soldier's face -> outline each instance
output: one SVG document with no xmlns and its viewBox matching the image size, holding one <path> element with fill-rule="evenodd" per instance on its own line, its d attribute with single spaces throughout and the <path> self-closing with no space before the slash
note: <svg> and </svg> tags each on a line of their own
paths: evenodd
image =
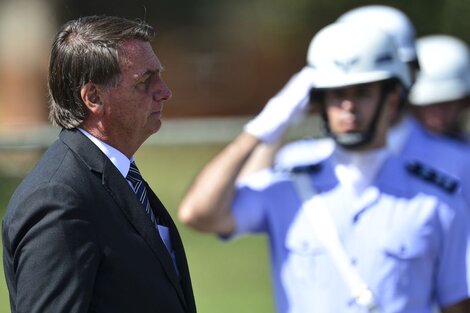
<svg viewBox="0 0 470 313">
<path fill-rule="evenodd" d="M 324 100 L 329 127 L 331 132 L 336 135 L 359 132 L 363 132 L 368 130 L 376 112 L 380 100 L 382 89 L 382 83 L 377 82 L 365 84 L 357 85 L 334 89 L 326 89 Z M 399 91 L 388 93 L 385 99 L 384 106 L 378 121 L 373 140 L 370 147 L 379 147 L 385 145 L 386 141 L 386 134 L 392 117 L 398 104 Z"/>
<path fill-rule="evenodd" d="M 453 101 L 433 104 L 424 106 L 415 106 L 413 110 L 416 116 L 429 131 L 439 134 L 452 136 L 457 135 L 461 130 L 461 129 L 467 108 L 465 101 L 461 100 Z"/>
<path fill-rule="evenodd" d="M 325 102 L 329 125 L 331 131 L 336 134 L 341 134 L 351 132 L 365 131 L 369 126 L 378 104 L 382 86 L 378 83 L 372 83 L 370 84 L 363 84 L 334 89 L 327 89 L 325 92 Z"/>
</svg>

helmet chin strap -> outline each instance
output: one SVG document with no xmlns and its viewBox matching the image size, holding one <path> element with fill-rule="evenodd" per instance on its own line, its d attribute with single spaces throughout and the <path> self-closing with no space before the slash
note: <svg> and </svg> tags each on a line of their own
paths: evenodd
<svg viewBox="0 0 470 313">
<path fill-rule="evenodd" d="M 372 119 L 368 127 L 365 131 L 345 133 L 336 135 L 337 134 L 332 133 L 329 127 L 328 118 L 327 119 L 326 109 L 323 109 L 323 114 L 322 114 L 326 130 L 329 136 L 334 139 L 336 143 L 346 149 L 353 149 L 362 147 L 366 145 L 372 141 L 375 135 L 378 122 L 381 115 L 384 107 L 385 99 L 390 90 L 389 84 L 385 83 L 382 85 L 380 97 L 378 101 L 377 106 Z"/>
</svg>

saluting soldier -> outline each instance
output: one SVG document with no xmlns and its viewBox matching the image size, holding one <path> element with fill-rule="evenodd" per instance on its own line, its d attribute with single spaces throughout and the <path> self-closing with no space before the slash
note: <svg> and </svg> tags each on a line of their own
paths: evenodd
<svg viewBox="0 0 470 313">
<path fill-rule="evenodd" d="M 322 29 L 312 40 L 307 56 L 308 66 L 292 78 L 279 96 L 296 97 L 291 103 L 303 101 L 302 95 L 309 94 L 321 113 L 328 131 L 335 143 L 332 155 L 322 161 L 288 169 L 268 169 L 238 184 L 237 177 L 249 157 L 260 144 L 277 141 L 290 120 L 301 108 L 297 105 L 269 103 L 258 116 L 248 123 L 242 133 L 212 160 L 200 172 L 180 205 L 179 216 L 182 221 L 200 231 L 214 233 L 226 238 L 234 238 L 240 235 L 258 233 L 267 235 L 269 239 L 275 299 L 278 312 L 312 312 L 327 313 L 350 312 L 370 312 L 431 313 L 437 305 L 442 312 L 470 312 L 469 290 L 467 282 L 467 218 L 458 189 L 459 181 L 422 161 L 410 162 L 396 156 L 387 146 L 387 134 L 392 118 L 400 106 L 411 83 L 410 74 L 406 64 L 400 60 L 393 40 L 384 31 L 357 23 L 337 22 Z"/>
</svg>

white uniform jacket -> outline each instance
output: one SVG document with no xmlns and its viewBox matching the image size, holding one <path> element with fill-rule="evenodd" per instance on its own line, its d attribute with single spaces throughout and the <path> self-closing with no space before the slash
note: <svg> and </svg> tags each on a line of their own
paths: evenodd
<svg viewBox="0 0 470 313">
<path fill-rule="evenodd" d="M 446 306 L 468 297 L 466 257 L 468 253 L 467 246 L 466 216 L 453 179 L 420 163 L 406 164 L 396 157 L 389 156 L 377 175 L 375 182 L 364 191 L 359 198 L 353 196 L 338 181 L 335 175 L 332 157 L 318 164 L 301 169 L 309 171 L 312 183 L 317 193 L 315 197 L 322 197 L 325 205 L 335 224 L 344 247 L 352 263 L 376 296 L 382 313 L 431 313 L 433 305 Z M 252 177 L 250 181 L 239 186 L 233 204 L 233 211 L 236 221 L 236 235 L 251 233 L 265 233 L 269 238 L 275 299 L 278 312 L 315 313 L 362 312 L 353 303 L 350 292 L 322 245 L 316 239 L 292 180 L 291 172 L 269 170 Z"/>
</svg>

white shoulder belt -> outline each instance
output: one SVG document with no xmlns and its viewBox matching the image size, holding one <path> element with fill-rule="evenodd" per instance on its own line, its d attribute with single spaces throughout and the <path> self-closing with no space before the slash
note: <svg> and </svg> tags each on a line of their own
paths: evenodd
<svg viewBox="0 0 470 313">
<path fill-rule="evenodd" d="M 366 284 L 359 275 L 357 271 L 350 262 L 350 259 L 346 253 L 340 239 L 335 225 L 325 206 L 321 197 L 315 197 L 316 191 L 312 185 L 309 173 L 303 172 L 298 173 L 292 173 L 293 180 L 297 190 L 303 202 L 303 207 L 307 213 L 307 217 L 319 241 L 326 249 L 350 290 L 356 304 L 372 313 L 381 313 L 376 305 L 373 294 Z"/>
</svg>

